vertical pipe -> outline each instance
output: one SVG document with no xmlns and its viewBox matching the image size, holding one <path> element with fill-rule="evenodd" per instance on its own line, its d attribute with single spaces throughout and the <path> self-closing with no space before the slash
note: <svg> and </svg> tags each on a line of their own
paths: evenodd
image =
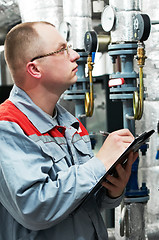
<svg viewBox="0 0 159 240">
<path fill-rule="evenodd" d="M 58 28 L 60 23 L 63 19 L 63 9 L 62 0 L 44 0 L 46 1 L 40 0 L 17 0 L 18 5 L 20 10 L 20 14 L 22 19 L 22 22 L 37 21 L 47 21 L 53 24 Z"/>
<path fill-rule="evenodd" d="M 133 165 L 132 170 L 132 174 L 127 187 L 126 195 L 123 201 L 123 206 L 126 210 L 125 221 L 124 228 L 125 226 L 125 231 L 123 231 L 122 239 L 133 240 L 145 239 L 145 221 L 144 217 L 145 205 L 146 202 L 143 195 L 141 190 L 141 193 L 138 188 L 138 159 L 137 162 Z M 126 47 L 127 43 L 133 43 L 133 18 L 136 14 L 140 12 L 140 2 L 137 0 L 132 0 L 128 1 L 124 0 L 123 1 L 117 0 L 110 0 L 109 3 L 115 10 L 116 18 L 116 22 L 114 28 L 111 32 L 111 39 L 112 43 L 117 44 L 125 42 L 124 43 Z M 131 88 L 133 92 L 137 81 L 130 75 L 134 72 L 133 67 L 133 54 L 124 54 L 120 56 L 121 60 L 121 76 L 123 75 L 125 82 L 125 86 L 121 87 L 123 90 L 123 96 L 121 96 L 123 105 L 123 124 L 124 128 L 128 128 L 135 136 L 135 121 L 131 119 L 131 116 L 134 116 L 133 109 L 133 103 L 132 98 L 129 93 Z M 121 239 L 121 237 L 118 232 L 119 232 L 119 224 L 115 224 L 115 229 L 116 239 Z M 115 212 L 117 219 L 121 218 L 121 213 L 118 208 Z M 121 47 L 121 52 L 124 52 Z M 129 118 L 126 117 L 128 114 Z"/>
<path fill-rule="evenodd" d="M 71 27 L 71 37 L 70 41 L 73 46 L 74 49 L 83 50 L 84 50 L 84 37 L 86 32 L 90 30 L 92 30 L 91 7 L 91 0 L 67 0 L 63 0 L 63 11 L 64 21 L 69 23 Z"/>
<path fill-rule="evenodd" d="M 127 116 L 133 116 L 134 113 L 133 112 L 132 98 L 131 100 L 126 99 L 128 100 L 124 100 L 122 101 L 123 105 L 123 127 L 129 129 L 134 136 L 135 134 L 135 121 L 130 119 L 125 116 L 129 115 Z"/>
</svg>

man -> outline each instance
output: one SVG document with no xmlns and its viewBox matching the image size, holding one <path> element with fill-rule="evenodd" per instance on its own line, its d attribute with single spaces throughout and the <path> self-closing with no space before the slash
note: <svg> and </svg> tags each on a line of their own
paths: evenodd
<svg viewBox="0 0 159 240">
<path fill-rule="evenodd" d="M 5 57 L 15 84 L 8 99 L 0 107 L 0 144 L 1 148 L 0 163 L 0 240 L 57 240 L 61 239 L 68 240 L 107 240 L 107 232 L 99 210 L 101 206 L 113 208 L 120 204 L 124 190 L 131 173 L 131 167 L 138 154 L 130 153 L 125 170 L 120 164 L 116 168 L 119 177 L 107 176 L 107 180 L 103 182 L 101 187 L 96 193 L 83 202 L 88 193 L 93 189 L 102 177 L 119 156 L 134 139 L 129 130 L 123 129 L 110 134 L 95 157 L 93 155 L 88 134 L 80 122 L 57 103 L 62 93 L 71 85 L 77 81 L 76 73 L 78 69 L 76 61 L 80 58 L 77 52 L 71 49 L 52 24 L 44 22 L 35 22 L 31 23 L 23 23 L 16 26 L 8 33 L 5 42 Z"/>
</svg>

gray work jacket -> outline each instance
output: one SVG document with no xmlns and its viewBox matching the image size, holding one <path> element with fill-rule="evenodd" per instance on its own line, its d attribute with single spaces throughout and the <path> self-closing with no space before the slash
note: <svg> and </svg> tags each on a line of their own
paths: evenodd
<svg viewBox="0 0 159 240">
<path fill-rule="evenodd" d="M 92 151 L 89 137 L 87 132 L 80 122 L 61 106 L 58 103 L 56 107 L 57 114 L 57 118 L 52 118 L 35 105 L 26 93 L 16 86 L 13 86 L 8 102 L 1 105 L 0 110 L 0 240 L 96 240 L 94 239 L 104 240 L 108 239 L 106 227 L 100 213 L 100 207 L 114 208 L 119 205 L 122 197 L 114 199 L 109 198 L 106 194 L 106 190 L 102 188 L 95 194 L 82 204 L 81 203 L 84 197 L 90 192 L 105 173 L 105 168 L 101 161 L 94 156 Z"/>
</svg>

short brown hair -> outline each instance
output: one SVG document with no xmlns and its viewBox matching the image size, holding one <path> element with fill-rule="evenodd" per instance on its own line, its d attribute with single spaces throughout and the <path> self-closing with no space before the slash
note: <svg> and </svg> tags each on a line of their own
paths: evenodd
<svg viewBox="0 0 159 240">
<path fill-rule="evenodd" d="M 35 56 L 40 53 L 41 50 L 42 52 L 42 44 L 40 44 L 40 40 L 38 32 L 36 30 L 35 25 L 38 24 L 49 24 L 53 26 L 55 26 L 53 24 L 46 22 L 41 21 L 37 22 L 28 22 L 19 24 L 12 28 L 8 33 L 6 37 L 4 46 L 5 52 L 5 58 L 8 65 L 12 74 L 19 68 L 31 60 L 31 58 Z"/>
</svg>

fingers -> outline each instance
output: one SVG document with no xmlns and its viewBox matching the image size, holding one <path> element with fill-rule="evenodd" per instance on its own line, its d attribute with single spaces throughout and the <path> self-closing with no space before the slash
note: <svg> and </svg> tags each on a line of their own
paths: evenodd
<svg viewBox="0 0 159 240">
<path fill-rule="evenodd" d="M 134 140 L 134 137 L 131 132 L 127 129 L 121 129 L 116 131 L 115 131 L 109 134 L 108 138 L 105 140 L 107 141 L 107 139 L 112 139 L 110 140 L 113 141 L 115 144 L 124 146 L 126 149 L 130 143 Z"/>
<path fill-rule="evenodd" d="M 105 166 L 106 170 L 108 171 L 109 169 L 120 156 L 131 143 L 134 139 L 133 135 L 131 133 L 128 129 L 122 129 L 111 133 L 109 135 L 96 155 L 98 159 L 102 161 Z"/>
<path fill-rule="evenodd" d="M 108 191 L 108 195 L 111 197 L 115 198 L 120 196 L 123 192 L 125 188 L 125 183 L 124 185 L 123 181 L 119 180 L 119 179 L 114 177 L 110 175 L 108 175 L 106 179 L 108 181 L 103 181 L 102 184 L 102 186 L 106 188 Z"/>
<path fill-rule="evenodd" d="M 106 177 L 107 182 L 106 180 L 107 186 L 109 185 L 110 186 L 111 185 L 118 186 L 119 182 L 119 179 L 116 177 L 109 175 Z"/>
<path fill-rule="evenodd" d="M 112 197 L 117 197 L 121 195 L 125 188 L 127 184 L 131 174 L 132 165 L 138 156 L 138 153 L 135 153 L 131 152 L 128 157 L 128 160 L 125 166 L 124 167 L 120 164 L 116 165 L 117 177 L 109 175 L 106 178 L 107 181 L 104 181 L 102 184 L 103 187 L 107 188 L 108 192 L 111 198 Z"/>
<path fill-rule="evenodd" d="M 132 153 L 134 152 L 130 152 L 129 157 L 128 155 L 128 160 L 125 166 L 125 170 L 131 172 L 131 169 L 133 164 L 137 158 L 139 154 L 137 153 L 139 152 Z"/>
<path fill-rule="evenodd" d="M 124 136 L 131 137 L 133 140 L 134 138 L 133 134 L 128 130 L 130 129 L 121 129 L 114 132 L 115 133 L 116 133 L 121 136 Z"/>
<path fill-rule="evenodd" d="M 131 171 L 133 163 L 134 163 L 138 156 L 138 152 L 132 153 L 134 152 L 131 152 L 128 157 L 128 159 L 125 165 L 124 166 L 124 167 L 120 164 L 117 165 L 116 168 L 117 173 L 119 177 L 120 178 L 122 179 L 124 175 L 125 177 L 125 179 L 127 182 L 131 174 Z"/>
</svg>

